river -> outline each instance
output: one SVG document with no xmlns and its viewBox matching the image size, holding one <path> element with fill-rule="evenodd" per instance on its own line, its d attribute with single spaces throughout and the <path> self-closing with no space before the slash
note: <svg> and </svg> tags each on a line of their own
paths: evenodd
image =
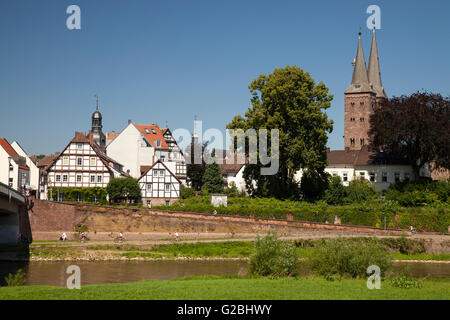
<svg viewBox="0 0 450 320">
<path fill-rule="evenodd" d="M 0 284 L 5 285 L 3 279 L 10 273 L 14 273 L 20 268 L 25 271 L 27 279 L 27 285 L 38 285 L 65 286 L 69 275 L 65 273 L 69 266 L 76 265 L 80 267 L 82 285 L 97 284 L 134 282 L 144 280 L 165 280 L 189 276 L 214 275 L 220 276 L 237 274 L 244 275 L 248 272 L 248 261 L 181 261 L 130 261 L 126 262 L 118 261 L 94 262 L 36 262 L 22 263 L 0 262 Z M 401 270 L 403 265 L 407 265 L 413 277 L 450 277 L 450 264 L 432 263 L 395 263 L 394 272 Z M 308 275 L 312 273 L 304 267 L 300 271 L 300 275 Z"/>
</svg>

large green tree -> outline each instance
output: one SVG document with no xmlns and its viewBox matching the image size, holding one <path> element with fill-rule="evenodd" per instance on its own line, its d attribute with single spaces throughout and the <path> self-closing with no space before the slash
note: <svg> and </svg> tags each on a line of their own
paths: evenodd
<svg viewBox="0 0 450 320">
<path fill-rule="evenodd" d="M 371 128 L 369 133 L 372 147 L 375 151 L 383 151 L 385 157 L 396 159 L 407 159 L 413 167 L 416 177 L 419 177 L 420 170 L 424 165 L 433 163 L 437 167 L 450 169 L 450 137 L 449 133 L 450 123 L 450 97 L 444 97 L 439 94 L 424 92 L 417 92 L 409 96 L 405 95 L 384 100 L 374 112 L 370 120 Z"/>
<path fill-rule="evenodd" d="M 330 107 L 333 96 L 328 94 L 329 90 L 322 82 L 316 83 L 307 72 L 296 66 L 288 66 L 282 69 L 275 69 L 273 73 L 268 75 L 261 75 L 250 84 L 249 88 L 252 95 L 251 101 L 252 107 L 246 112 L 245 117 L 237 116 L 227 125 L 227 129 L 241 129 L 245 131 L 249 129 L 256 129 L 279 130 L 279 170 L 276 175 L 266 176 L 260 174 L 260 170 L 263 165 L 259 163 L 247 165 L 244 174 L 248 191 L 252 196 L 273 196 L 279 198 L 290 198 L 299 196 L 298 184 L 294 179 L 294 175 L 300 168 L 304 169 L 310 179 L 318 179 L 327 182 L 324 170 L 327 164 L 327 156 L 326 152 L 327 134 L 332 132 L 333 122 L 329 120 L 324 110 Z M 268 147 L 270 152 L 271 142 L 269 138 Z M 245 150 L 247 157 L 249 152 Z M 316 192 L 321 193 L 323 189 Z"/>
</svg>

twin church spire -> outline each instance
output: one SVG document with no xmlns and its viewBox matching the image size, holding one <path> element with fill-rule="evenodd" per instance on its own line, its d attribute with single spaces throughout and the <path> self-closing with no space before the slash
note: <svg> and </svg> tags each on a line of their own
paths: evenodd
<svg viewBox="0 0 450 320">
<path fill-rule="evenodd" d="M 375 28 L 373 31 L 372 42 L 368 67 L 367 69 L 361 39 L 361 32 L 359 33 L 358 42 L 358 46 L 355 60 L 353 62 L 354 69 L 351 84 L 345 93 L 365 93 L 370 92 L 375 93 L 377 98 L 387 98 L 386 94 L 382 85 L 380 68 L 379 64 L 379 60 Z"/>
</svg>

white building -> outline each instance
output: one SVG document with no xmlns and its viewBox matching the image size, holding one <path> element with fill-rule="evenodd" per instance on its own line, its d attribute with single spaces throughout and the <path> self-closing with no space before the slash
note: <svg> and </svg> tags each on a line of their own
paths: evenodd
<svg viewBox="0 0 450 320">
<path fill-rule="evenodd" d="M 138 178 L 160 159 L 173 174 L 185 184 L 186 178 L 186 164 L 182 153 L 172 136 L 171 132 L 166 128 L 163 132 L 157 124 L 146 125 L 144 124 L 133 124 L 130 120 L 128 125 L 121 133 L 116 136 L 108 137 L 107 154 L 124 165 L 124 171 L 133 177 Z"/>
<path fill-rule="evenodd" d="M 375 189 L 380 190 L 388 189 L 391 184 L 402 181 L 409 181 L 414 179 L 413 168 L 406 161 L 399 159 L 388 159 L 381 153 L 375 153 L 369 152 L 367 145 L 359 150 L 351 150 L 348 148 L 345 150 L 336 150 L 332 151 L 328 150 L 327 155 L 329 163 L 325 170 L 328 173 L 333 176 L 339 176 L 344 186 L 348 186 L 351 181 L 358 178 L 363 178 L 371 182 Z M 296 181 L 301 181 L 302 173 L 300 169 L 295 176 Z"/>
<path fill-rule="evenodd" d="M 170 205 L 174 202 L 180 199 L 180 188 L 181 182 L 171 171 L 166 165 L 167 163 L 158 160 L 138 179 L 141 189 L 142 202 L 149 207 L 153 205 Z"/>
<path fill-rule="evenodd" d="M 16 151 L 19 156 L 24 157 L 26 161 L 26 165 L 30 170 L 30 185 L 31 189 L 36 191 L 38 190 L 39 182 L 39 170 L 34 161 L 30 159 L 28 155 L 19 144 L 16 140 L 11 145 L 14 150 Z"/>
<path fill-rule="evenodd" d="M 0 183 L 7 185 L 21 193 L 24 193 L 24 189 L 25 185 L 30 183 L 30 169 L 27 165 L 27 159 L 24 157 L 19 155 L 9 143 L 6 139 L 0 138 Z"/>
</svg>

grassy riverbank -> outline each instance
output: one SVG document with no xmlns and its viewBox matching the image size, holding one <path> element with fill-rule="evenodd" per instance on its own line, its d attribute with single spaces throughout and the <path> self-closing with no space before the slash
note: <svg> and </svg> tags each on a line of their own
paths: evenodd
<svg viewBox="0 0 450 320">
<path fill-rule="evenodd" d="M 248 258 L 254 251 L 254 246 L 253 242 L 247 241 L 229 241 L 227 242 L 207 242 L 166 244 L 149 246 L 110 245 L 104 246 L 92 246 L 86 245 L 78 247 L 66 246 L 61 244 L 52 246 L 46 245 L 31 247 L 31 260 L 116 260 L 139 259 L 166 259 L 189 258 Z M 388 250 L 392 258 L 396 260 L 423 260 L 450 261 L 450 253 L 442 254 L 430 254 L 418 249 L 406 249 L 402 247 L 396 250 L 394 242 Z M 313 246 L 321 241 L 319 240 L 306 242 L 297 242 L 297 250 L 299 258 L 307 258 L 311 255 Z M 368 241 L 361 239 L 348 240 L 351 241 Z"/>
<path fill-rule="evenodd" d="M 403 289 L 394 287 L 388 280 L 382 282 L 381 290 L 367 290 L 366 280 L 352 280 L 328 281 L 318 278 L 289 278 L 275 279 L 259 278 L 217 277 L 209 276 L 207 277 L 193 277 L 166 281 L 158 280 L 124 284 L 116 284 L 83 286 L 81 290 L 71 290 L 64 288 L 38 286 L 32 287 L 12 287 L 0 288 L 0 300 L 22 299 L 29 300 L 37 299 L 52 300 L 77 299 L 86 300 L 112 299 L 123 300 L 146 299 L 158 299 L 167 300 L 171 299 L 204 300 L 227 299 L 225 300 L 243 299 L 247 300 L 258 299 L 302 300 L 309 299 L 315 300 L 326 299 L 357 299 L 361 300 L 384 299 L 421 299 L 446 300 L 450 299 L 450 279 L 442 279 L 424 280 L 422 289 Z"/>
</svg>

